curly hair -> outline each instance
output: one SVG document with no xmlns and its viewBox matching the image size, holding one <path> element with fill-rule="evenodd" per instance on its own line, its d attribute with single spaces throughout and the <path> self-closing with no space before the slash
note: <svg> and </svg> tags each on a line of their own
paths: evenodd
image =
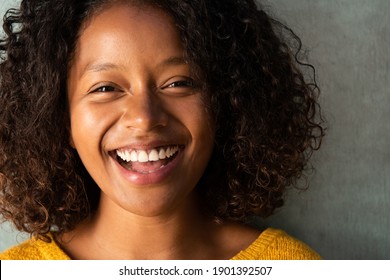
<svg viewBox="0 0 390 280">
<path fill-rule="evenodd" d="M 153 5 L 163 10 L 172 17 L 180 33 L 182 43 L 194 72 L 203 83 L 203 90 L 210 95 L 211 109 L 216 121 L 216 135 L 214 151 L 206 171 L 198 184 L 197 189 L 202 198 L 202 209 L 220 221 L 232 220 L 241 222 L 251 215 L 270 216 L 277 207 L 283 206 L 283 196 L 287 186 L 294 186 L 305 171 L 312 152 L 320 147 L 324 133 L 323 120 L 317 100 L 319 92 L 315 79 L 314 67 L 303 63 L 297 58 L 301 48 L 301 41 L 289 28 L 272 18 L 252 0 L 159 0 L 139 1 L 129 0 L 134 5 Z M 23 0 L 19 9 L 10 9 L 4 18 L 3 27 L 6 35 L 0 42 L 0 109 L 0 212 L 4 219 L 11 221 L 17 229 L 44 238 L 49 231 L 68 232 L 95 210 L 98 204 L 99 190 L 81 162 L 76 151 L 69 144 L 69 116 L 67 100 L 67 74 L 78 36 L 84 23 L 101 9 L 119 0 L 60 0 L 55 2 L 48 0 Z M 307 82 L 302 67 L 313 70 L 311 81 Z"/>
</svg>

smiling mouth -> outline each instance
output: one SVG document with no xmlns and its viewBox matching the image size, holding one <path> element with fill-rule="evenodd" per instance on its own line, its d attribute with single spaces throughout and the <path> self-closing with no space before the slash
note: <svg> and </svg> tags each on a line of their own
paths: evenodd
<svg viewBox="0 0 390 280">
<path fill-rule="evenodd" d="M 156 172 L 166 166 L 175 159 L 183 147 L 178 145 L 168 146 L 156 148 L 148 150 L 136 149 L 119 149 L 115 150 L 114 159 L 123 167 L 127 170 L 143 174 L 148 174 Z"/>
</svg>

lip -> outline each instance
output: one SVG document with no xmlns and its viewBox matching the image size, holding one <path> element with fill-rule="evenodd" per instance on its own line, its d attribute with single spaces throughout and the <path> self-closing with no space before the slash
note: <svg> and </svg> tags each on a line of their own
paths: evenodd
<svg viewBox="0 0 390 280">
<path fill-rule="evenodd" d="M 111 149 L 110 153 L 120 149 L 125 149 L 144 150 L 149 150 L 161 147 L 170 146 L 183 146 L 183 144 L 172 142 L 174 141 L 162 140 L 163 139 L 159 140 L 150 141 L 145 138 L 144 140 L 140 140 L 132 142 L 128 142 L 121 145 L 119 143 Z"/>
<path fill-rule="evenodd" d="M 173 160 L 163 167 L 150 173 L 142 173 L 126 169 L 116 160 L 116 150 L 110 152 L 110 158 L 115 168 L 119 171 L 120 175 L 124 177 L 128 182 L 134 185 L 146 185 L 157 184 L 165 180 L 177 166 L 182 159 L 185 146 L 175 144 L 180 148 Z M 149 150 L 160 147 L 171 146 L 176 146 L 170 144 L 162 144 L 160 143 L 156 145 L 147 144 L 133 145 L 127 145 L 120 148 L 121 149 Z"/>
</svg>

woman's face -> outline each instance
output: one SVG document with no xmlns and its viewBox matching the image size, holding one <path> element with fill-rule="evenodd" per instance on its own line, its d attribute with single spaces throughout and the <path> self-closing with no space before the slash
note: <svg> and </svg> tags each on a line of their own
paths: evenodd
<svg viewBox="0 0 390 280">
<path fill-rule="evenodd" d="M 119 207 L 136 214 L 146 216 L 160 215 L 168 211 L 173 211 L 188 201 L 195 186 L 204 172 L 213 149 L 214 129 L 212 118 L 207 110 L 208 102 L 204 92 L 198 89 L 184 56 L 184 52 L 178 33 L 171 18 L 160 10 L 150 7 L 136 7 L 124 4 L 111 7 L 94 16 L 83 28 L 77 43 L 75 55 L 68 74 L 68 95 L 71 123 L 71 141 L 86 168 L 102 191 L 101 202 Z"/>
</svg>

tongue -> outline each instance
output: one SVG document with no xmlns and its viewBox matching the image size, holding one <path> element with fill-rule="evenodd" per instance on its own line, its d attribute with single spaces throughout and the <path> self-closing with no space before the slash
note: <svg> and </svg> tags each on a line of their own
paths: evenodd
<svg viewBox="0 0 390 280">
<path fill-rule="evenodd" d="M 127 169 L 133 171 L 140 173 L 145 173 L 145 174 L 154 172 L 158 170 L 169 163 L 175 157 L 173 157 L 169 159 L 157 160 L 159 161 L 140 163 L 142 162 L 131 162 L 127 163 L 121 160 L 119 160 L 120 164 Z"/>
<path fill-rule="evenodd" d="M 150 173 L 159 169 L 163 166 L 164 166 L 164 161 L 162 160 L 158 160 L 160 161 L 142 163 L 138 162 L 133 162 L 130 164 L 128 164 L 131 170 L 141 173 Z"/>
</svg>

